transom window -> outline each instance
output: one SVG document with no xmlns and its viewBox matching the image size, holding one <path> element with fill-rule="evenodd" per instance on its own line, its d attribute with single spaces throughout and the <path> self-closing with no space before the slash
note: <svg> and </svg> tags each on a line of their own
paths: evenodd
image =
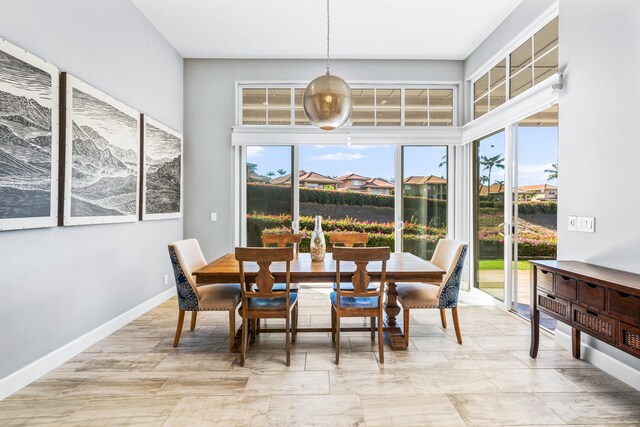
<svg viewBox="0 0 640 427">
<path fill-rule="evenodd" d="M 556 73 L 558 68 L 558 18 L 557 16 L 541 29 L 512 51 L 486 73 L 477 79 L 473 85 L 473 95 L 474 119 L 478 118 L 518 95 Z"/>
<path fill-rule="evenodd" d="M 352 85 L 353 103 L 352 115 L 346 126 L 453 126 L 455 114 L 455 90 L 453 86 L 438 85 L 420 86 L 416 85 L 387 87 L 379 87 Z M 303 105 L 304 87 L 293 85 L 239 85 L 241 99 L 239 124 L 246 126 L 306 126 L 311 125 L 304 114 Z"/>
</svg>

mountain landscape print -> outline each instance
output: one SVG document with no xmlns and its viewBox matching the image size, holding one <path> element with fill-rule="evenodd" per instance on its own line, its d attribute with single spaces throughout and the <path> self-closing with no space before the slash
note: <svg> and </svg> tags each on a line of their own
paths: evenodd
<svg viewBox="0 0 640 427">
<path fill-rule="evenodd" d="M 57 68 L 0 38 L 0 230 L 30 228 L 56 225 L 58 140 L 57 123 L 58 105 Z"/>
<path fill-rule="evenodd" d="M 139 132 L 139 113 L 74 77 L 67 75 L 66 159 L 65 180 L 65 225 L 90 224 L 132 221 L 137 220 L 138 204 L 139 160 L 140 147 Z"/>
<path fill-rule="evenodd" d="M 182 136 L 171 129 L 145 116 L 143 119 L 144 127 L 143 141 L 144 165 L 143 188 L 143 219 L 157 219 L 180 218 L 181 211 Z"/>
</svg>

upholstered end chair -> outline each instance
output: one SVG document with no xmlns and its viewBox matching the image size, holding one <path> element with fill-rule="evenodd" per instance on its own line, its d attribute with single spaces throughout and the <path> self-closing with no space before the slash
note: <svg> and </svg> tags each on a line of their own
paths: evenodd
<svg viewBox="0 0 640 427">
<path fill-rule="evenodd" d="M 240 284 L 206 284 L 197 286 L 192 273 L 207 264 L 196 238 L 169 243 L 168 248 L 170 257 L 174 272 L 176 285 L 179 310 L 178 322 L 173 346 L 178 347 L 186 311 L 192 312 L 190 330 L 195 330 L 197 314 L 200 311 L 229 311 L 229 334 L 230 348 L 233 352 L 235 333 L 235 322 L 236 310 L 241 300 Z"/>
<path fill-rule="evenodd" d="M 468 246 L 465 242 L 449 239 L 440 239 L 436 247 L 431 262 L 438 267 L 447 271 L 440 284 L 421 283 L 403 284 L 397 284 L 398 300 L 403 308 L 405 345 L 409 345 L 409 333 L 410 309 L 439 309 L 442 326 L 446 328 L 446 318 L 445 309 L 451 309 L 456 336 L 459 344 L 463 344 L 458 320 L 457 309 L 458 299 L 461 282 L 461 277 Z"/>
</svg>

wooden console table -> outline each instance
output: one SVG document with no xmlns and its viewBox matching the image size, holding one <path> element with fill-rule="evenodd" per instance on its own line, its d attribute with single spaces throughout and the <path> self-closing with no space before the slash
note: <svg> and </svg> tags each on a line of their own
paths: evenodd
<svg viewBox="0 0 640 427">
<path fill-rule="evenodd" d="M 573 357 L 580 358 L 580 333 L 584 332 L 630 354 L 640 357 L 640 275 L 575 261 L 531 261 L 531 326 L 532 330 L 530 356 L 536 359 L 539 342 L 539 319 L 541 311 L 572 327 L 572 349 Z"/>
</svg>

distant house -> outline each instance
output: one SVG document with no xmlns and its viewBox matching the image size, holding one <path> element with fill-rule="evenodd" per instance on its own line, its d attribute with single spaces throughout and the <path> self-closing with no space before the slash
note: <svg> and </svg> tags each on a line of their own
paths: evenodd
<svg viewBox="0 0 640 427">
<path fill-rule="evenodd" d="M 250 182 L 266 183 L 270 183 L 271 179 L 269 177 L 260 175 L 257 172 L 257 165 L 252 163 L 247 163 L 247 181 Z"/>
<path fill-rule="evenodd" d="M 341 184 L 338 189 L 342 189 L 352 191 L 363 191 L 363 185 L 372 178 L 362 176 L 354 173 L 349 174 L 345 175 L 335 178 L 342 183 Z"/>
<path fill-rule="evenodd" d="M 505 188 L 504 184 L 491 184 L 490 186 L 482 185 L 480 185 L 479 194 L 481 196 L 486 196 L 490 194 L 493 195 L 503 195 Z"/>
<path fill-rule="evenodd" d="M 519 193 L 524 195 L 525 200 L 552 201 L 557 201 L 558 193 L 558 187 L 548 184 L 538 184 L 536 185 L 523 186 L 519 187 Z"/>
<path fill-rule="evenodd" d="M 374 178 L 367 181 L 362 186 L 363 191 L 373 194 L 386 195 L 390 195 L 392 190 L 395 188 L 395 185 L 383 179 L 379 178 Z"/>
<path fill-rule="evenodd" d="M 308 172 L 300 169 L 299 176 L 299 183 L 300 187 L 315 188 L 323 188 L 327 186 L 336 189 L 340 186 L 341 182 L 337 180 L 312 171 Z M 290 185 L 291 181 L 291 173 L 271 180 L 271 184 L 278 185 Z"/>
<path fill-rule="evenodd" d="M 403 195 L 423 197 L 425 198 L 445 200 L 447 197 L 447 180 L 443 178 L 432 175 L 427 176 L 411 176 L 403 180 Z"/>
</svg>

